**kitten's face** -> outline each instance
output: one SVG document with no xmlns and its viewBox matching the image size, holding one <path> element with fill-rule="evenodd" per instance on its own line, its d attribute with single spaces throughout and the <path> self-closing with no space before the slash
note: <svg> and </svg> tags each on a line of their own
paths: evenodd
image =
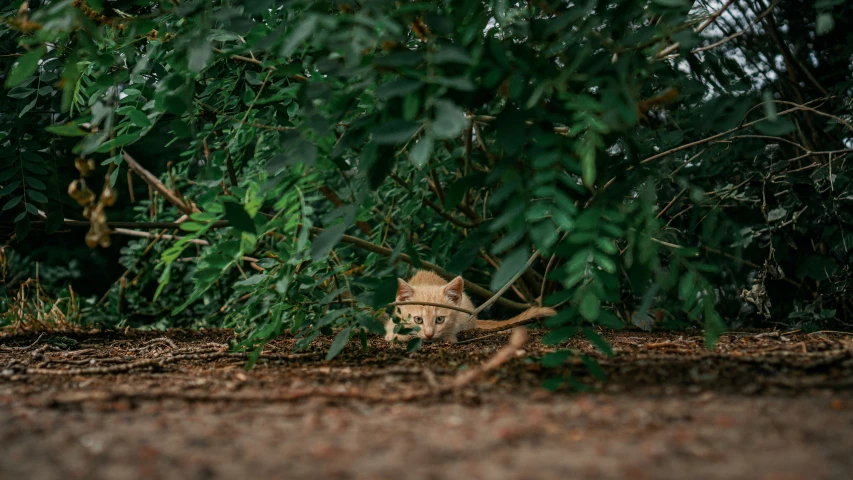
<svg viewBox="0 0 853 480">
<path fill-rule="evenodd" d="M 406 326 L 410 328 L 419 327 L 419 331 L 412 333 L 419 337 L 427 340 L 438 339 L 453 333 L 454 311 L 438 307 L 413 305 L 411 306 L 402 306 L 398 307 L 398 314 L 401 318 Z M 413 298 L 408 301 L 417 301 L 422 300 L 417 298 Z"/>
<path fill-rule="evenodd" d="M 408 328 L 418 327 L 421 329 L 413 334 L 427 340 L 438 339 L 455 334 L 454 324 L 460 312 L 450 309 L 424 305 L 406 305 L 397 307 L 397 313 Z M 457 306 L 461 297 L 461 279 L 453 281 L 443 286 L 427 285 L 423 286 L 411 285 L 399 278 L 398 285 L 397 302 L 407 301 L 445 304 Z"/>
</svg>

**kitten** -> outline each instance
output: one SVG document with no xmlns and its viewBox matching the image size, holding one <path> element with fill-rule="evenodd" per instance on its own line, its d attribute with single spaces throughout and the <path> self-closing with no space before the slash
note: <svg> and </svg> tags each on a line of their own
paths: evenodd
<svg viewBox="0 0 853 480">
<path fill-rule="evenodd" d="M 468 319 L 469 314 L 452 309 L 425 305 L 406 305 L 397 307 L 397 314 L 402 320 L 403 325 L 409 328 L 420 327 L 419 331 L 404 335 L 394 333 L 395 324 L 389 319 L 386 324 L 386 340 L 390 342 L 394 340 L 405 341 L 417 336 L 426 340 L 440 340 L 452 343 L 457 343 L 457 334 L 462 331 L 476 328 L 487 330 L 501 330 L 528 323 L 533 319 L 555 315 L 556 311 L 546 307 L 533 307 L 510 319 L 503 321 L 481 320 L 474 318 Z M 475 310 L 472 301 L 463 291 L 464 281 L 459 276 L 448 282 L 432 271 L 420 270 L 407 282 L 398 278 L 397 302 L 413 301 L 433 303 L 456 306 L 471 311 Z"/>
</svg>

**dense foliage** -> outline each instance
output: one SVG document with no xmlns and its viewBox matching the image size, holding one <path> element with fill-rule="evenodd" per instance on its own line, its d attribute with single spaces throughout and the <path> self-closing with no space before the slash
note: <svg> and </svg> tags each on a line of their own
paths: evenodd
<svg viewBox="0 0 853 480">
<path fill-rule="evenodd" d="M 84 241 L 94 249 L 120 242 L 125 273 L 83 319 L 114 325 L 235 326 L 253 346 L 290 331 L 306 345 L 320 334 L 337 334 L 330 357 L 351 338 L 382 331 L 375 314 L 394 300 L 396 278 L 422 267 L 465 277 L 467 290 L 479 304 L 521 273 L 490 316 L 499 317 L 538 302 L 559 306 L 559 315 L 546 321 L 548 343 L 558 344 L 580 332 L 607 351 L 592 326 L 704 327 L 710 346 L 726 325 L 773 323 L 820 328 L 850 323 L 853 183 L 846 162 L 853 147 L 851 62 L 853 7 L 843 0 L 696 3 L 679 0 L 627 1 L 311 1 L 231 0 L 138 1 L 68 0 L 10 4 L 3 11 L 1 70 L 6 88 L 0 102 L 0 205 L 10 247 L 59 230 L 89 228 Z M 557 351 L 545 362 L 558 365 L 571 354 Z M 11 286 L 3 302 L 15 303 Z"/>
</svg>

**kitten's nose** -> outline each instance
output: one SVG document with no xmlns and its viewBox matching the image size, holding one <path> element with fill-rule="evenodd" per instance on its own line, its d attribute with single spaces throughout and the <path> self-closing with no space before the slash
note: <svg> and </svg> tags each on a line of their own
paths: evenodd
<svg viewBox="0 0 853 480">
<path fill-rule="evenodd" d="M 425 330 L 424 333 L 425 338 L 428 339 L 432 339 L 434 335 L 434 331 L 430 330 Z"/>
</svg>

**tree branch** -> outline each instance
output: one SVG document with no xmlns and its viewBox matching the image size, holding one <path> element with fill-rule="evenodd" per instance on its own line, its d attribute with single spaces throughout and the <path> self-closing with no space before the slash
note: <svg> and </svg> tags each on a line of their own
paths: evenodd
<svg viewBox="0 0 853 480">
<path fill-rule="evenodd" d="M 403 301 L 399 302 L 393 302 L 388 305 L 395 306 L 416 305 L 420 305 L 438 307 L 445 308 L 453 310 L 462 312 L 471 315 L 475 313 L 470 310 L 460 307 L 452 305 L 447 304 L 430 302 L 408 301 Z"/>
<path fill-rule="evenodd" d="M 183 213 L 188 215 L 199 211 L 188 205 L 173 192 L 166 187 L 159 179 L 135 161 L 127 152 L 123 152 L 123 157 L 128 166 L 147 183 L 160 193 L 164 198 L 175 206 Z"/>
</svg>

